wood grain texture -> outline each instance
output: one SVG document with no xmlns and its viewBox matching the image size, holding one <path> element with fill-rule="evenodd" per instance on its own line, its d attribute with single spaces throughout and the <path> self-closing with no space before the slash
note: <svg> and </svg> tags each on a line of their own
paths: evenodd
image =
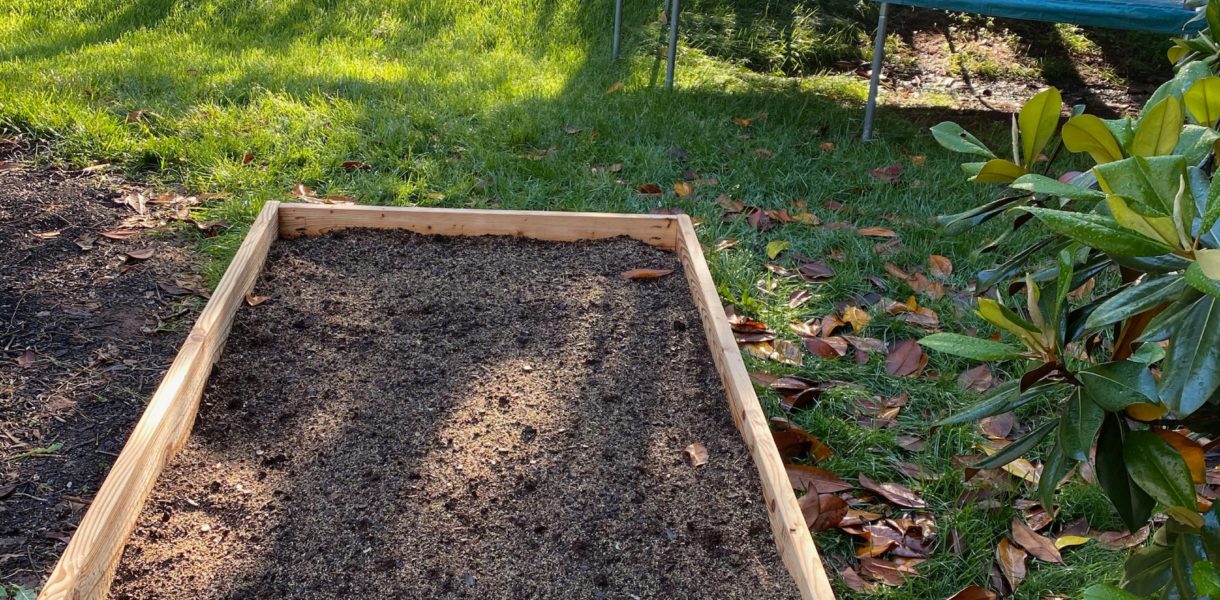
<svg viewBox="0 0 1220 600">
<path fill-rule="evenodd" d="M 679 230 L 676 251 L 681 261 L 697 307 L 701 315 L 710 349 L 728 398 L 734 421 L 748 448 L 759 474 L 776 544 L 786 567 L 796 582 L 803 598 L 810 600 L 833 600 L 835 596 L 771 434 L 766 416 L 760 404 L 736 343 L 691 221 L 686 215 L 678 215 Z"/>
<path fill-rule="evenodd" d="M 289 239 L 304 236 L 315 236 L 339 229 L 361 227 L 366 228 L 403 229 L 424 234 L 453 235 L 506 235 L 552 241 L 574 241 L 627 236 L 657 247 L 674 250 L 677 240 L 677 221 L 675 216 L 563 212 L 420 208 L 339 205 L 283 204 L 280 209 L 280 236 Z"/>
<path fill-rule="evenodd" d="M 191 430 L 207 378 L 223 347 L 236 310 L 252 287 L 278 230 L 278 202 L 267 202 L 251 227 L 245 239 L 209 301 L 201 313 L 105 480 L 39 596 L 40 600 L 90 600 L 104 598 L 107 594 L 121 555 L 146 500 L 163 468 L 184 444 Z"/>
</svg>

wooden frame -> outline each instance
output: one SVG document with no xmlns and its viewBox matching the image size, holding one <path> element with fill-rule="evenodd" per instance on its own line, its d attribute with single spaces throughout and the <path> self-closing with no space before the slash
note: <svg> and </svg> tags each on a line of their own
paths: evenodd
<svg viewBox="0 0 1220 600">
<path fill-rule="evenodd" d="M 775 541 L 783 561 L 805 599 L 832 600 L 834 595 L 739 352 L 691 222 L 686 215 L 647 215 L 314 205 L 266 203 L 148 405 L 39 596 L 41 600 L 105 598 L 125 546 L 159 474 L 188 438 L 210 370 L 220 355 L 235 314 L 245 295 L 252 289 L 274 239 L 318 235 L 337 229 L 358 227 L 400 229 L 439 235 L 508 235 L 553 241 L 572 241 L 627 236 L 677 253 L 701 317 L 710 350 L 725 389 L 733 419 L 758 470 Z"/>
</svg>

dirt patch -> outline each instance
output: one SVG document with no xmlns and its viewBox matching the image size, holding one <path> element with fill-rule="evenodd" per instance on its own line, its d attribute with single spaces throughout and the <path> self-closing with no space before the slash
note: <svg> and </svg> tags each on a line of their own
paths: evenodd
<svg viewBox="0 0 1220 600">
<path fill-rule="evenodd" d="M 436 238 L 401 232 L 356 231 L 275 245 L 255 292 L 271 299 L 240 310 L 188 444 L 162 476 L 123 558 L 112 598 L 384 597 L 509 598 L 787 598 L 797 594 L 776 553 L 755 471 L 730 417 L 680 265 L 674 255 L 625 239 L 585 243 L 548 243 L 509 238 Z M 624 281 L 618 273 L 635 267 L 679 270 L 658 280 Z M 692 467 L 683 450 L 700 442 L 710 451 L 708 464 Z"/>
<path fill-rule="evenodd" d="M 113 240 L 97 235 L 114 228 L 131 215 L 131 209 L 113 202 L 130 189 L 120 182 L 103 176 L 30 169 L 18 162 L 3 159 L 0 163 L 0 582 L 34 588 L 45 579 L 181 342 L 202 300 L 166 294 L 158 284 L 191 277 L 193 241 L 169 234 L 154 237 L 145 230 L 133 239 Z"/>
</svg>

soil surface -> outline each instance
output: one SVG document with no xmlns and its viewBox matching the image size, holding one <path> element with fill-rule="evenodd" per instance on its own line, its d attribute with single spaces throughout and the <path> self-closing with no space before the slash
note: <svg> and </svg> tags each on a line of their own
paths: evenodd
<svg viewBox="0 0 1220 600">
<path fill-rule="evenodd" d="M 160 286 L 194 278 L 190 253 L 194 241 L 172 233 L 153 234 L 151 228 L 140 226 L 131 239 L 115 240 L 98 235 L 138 220 L 151 226 L 157 218 L 114 202 L 132 190 L 119 180 L 96 174 L 31 169 L 23 163 L 0 156 L 0 583 L 33 588 L 41 584 L 52 567 L 179 346 L 203 300 L 174 287 L 172 296 Z"/>
<path fill-rule="evenodd" d="M 121 563 L 112 598 L 790 598 L 798 596 L 776 553 L 755 471 L 734 427 L 677 257 L 628 239 L 581 243 L 550 243 L 508 238 L 437 238 L 402 232 L 352 231 L 276 244 L 254 293 L 269 300 L 239 309 L 226 349 L 212 376 L 191 440 L 160 479 Z M 632 268 L 674 269 L 675 273 L 655 280 L 624 281 L 618 274 Z M 695 442 L 707 446 L 708 463 L 692 467 L 683 450 Z"/>
</svg>

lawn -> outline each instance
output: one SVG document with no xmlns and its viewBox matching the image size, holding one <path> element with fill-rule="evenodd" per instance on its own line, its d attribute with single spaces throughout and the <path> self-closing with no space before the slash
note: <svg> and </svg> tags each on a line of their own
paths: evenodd
<svg viewBox="0 0 1220 600">
<path fill-rule="evenodd" d="M 474 3 L 455 0 L 242 2 L 227 0 L 181 3 L 164 0 L 14 0 L 0 11 L 0 131 L 38 141 L 40 162 L 109 166 L 119 175 L 194 194 L 212 194 L 198 219 L 226 221 L 224 234 L 199 240 L 202 266 L 214 282 L 264 200 L 289 200 L 298 182 L 320 196 L 345 196 L 365 204 L 629 212 L 678 208 L 701 220 L 699 231 L 723 300 L 794 342 L 788 323 L 837 314 L 844 303 L 874 292 L 902 302 L 911 296 L 940 315 L 943 330 L 965 332 L 982 326 L 954 291 L 968 292 L 974 275 L 995 259 L 971 251 L 1000 231 L 985 226 L 951 238 L 935 227 L 933 217 L 978 205 L 988 192 L 964 183 L 956 158 L 934 144 L 926 128 L 946 118 L 970 124 L 993 147 L 1004 147 L 1007 124 L 1002 116 L 914 106 L 882 108 L 876 143 L 859 144 L 864 81 L 851 75 L 775 76 L 748 70 L 730 54 L 751 45 L 750 21 L 734 22 L 741 35 L 682 49 L 676 89 L 664 90 L 659 6 L 628 3 L 623 60 L 609 60 L 611 1 L 508 0 Z M 957 457 L 980 454 L 976 426 L 929 427 L 976 397 L 959 385 L 958 374 L 974 365 L 936 354 L 920 377 L 890 376 L 883 356 L 823 360 L 802 351 L 800 366 L 747 356 L 751 371 L 853 382 L 790 417 L 835 451 L 822 465 L 844 477 L 903 482 L 923 494 L 940 529 L 937 551 L 905 585 L 862 594 L 835 584 L 844 597 L 942 599 L 971 583 L 986 584 L 996 547 L 1017 511 L 1007 493 L 979 503 L 958 501 L 967 487 Z M 1072 595 L 1086 584 L 1118 579 L 1124 554 L 1091 543 L 1064 552 L 1063 566 L 1034 561 L 1015 598 Z M 1061 524 L 1086 516 L 1096 530 L 1122 529 L 1099 490 L 1074 482 L 1061 490 Z M 886 264 L 927 272 L 930 255 L 951 257 L 950 293 L 934 299 L 887 272 Z M 779 223 L 764 232 L 725 210 L 723 197 L 754 207 L 812 212 L 821 224 Z M 859 423 L 858 400 L 905 393 L 911 398 L 890 429 Z M 924 329 L 886 314 L 877 305 L 860 334 L 889 343 L 922 336 Z M 825 60 L 840 59 L 859 34 L 833 22 L 804 51 L 812 56 L 826 43 Z M 798 254 L 825 262 L 835 274 L 818 284 L 776 276 L 766 264 L 799 267 Z M 815 537 L 833 571 L 852 563 L 854 538 L 832 529 Z M 693 18 L 710 32 L 725 15 L 695 6 Z M 863 227 L 890 228 L 900 244 L 858 233 Z M 924 439 L 922 451 L 903 450 L 897 440 L 910 434 Z M 932 476 L 913 481 L 898 466 L 913 462 Z M 807 302 L 791 309 L 789 296 L 802 288 L 813 294 Z M 766 255 L 772 240 L 790 244 L 773 262 Z M 761 386 L 760 394 L 777 415 L 779 396 Z M 639 193 L 643 184 L 657 184 L 662 194 Z M 956 530 L 961 546 L 950 550 L 949 532 Z M 1021 421 L 1044 407 L 1024 408 Z"/>
</svg>

